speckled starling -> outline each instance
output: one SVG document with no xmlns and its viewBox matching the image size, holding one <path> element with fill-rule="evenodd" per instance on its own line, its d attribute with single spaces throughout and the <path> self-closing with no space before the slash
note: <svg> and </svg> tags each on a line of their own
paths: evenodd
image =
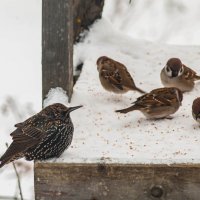
<svg viewBox="0 0 200 200">
<path fill-rule="evenodd" d="M 45 108 L 40 112 L 21 123 L 16 124 L 17 129 L 10 134 L 12 137 L 13 141 L 4 154 L 0 159 L 0 168 L 6 164 L 23 157 L 27 160 L 43 160 L 51 158 L 58 157 L 64 152 L 64 150 L 68 148 L 72 141 L 73 133 L 74 129 L 73 124 L 70 117 L 70 112 L 83 106 L 70 107 L 68 108 L 60 103 L 56 103 L 49 106 Z"/>
</svg>

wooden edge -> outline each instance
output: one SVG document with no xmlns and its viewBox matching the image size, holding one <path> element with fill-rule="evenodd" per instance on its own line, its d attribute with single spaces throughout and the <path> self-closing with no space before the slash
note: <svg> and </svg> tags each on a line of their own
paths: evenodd
<svg viewBox="0 0 200 200">
<path fill-rule="evenodd" d="M 154 200 L 158 199 L 163 200 L 167 200 L 171 199 L 176 200 L 199 200 L 200 192 L 200 164 L 189 163 L 159 164 L 134 164 L 129 163 L 125 164 L 111 163 L 105 163 L 101 162 L 97 163 L 55 163 L 35 162 L 35 175 L 34 179 L 35 183 L 35 192 L 36 200 L 82 200 L 125 200 Z"/>
<path fill-rule="evenodd" d="M 157 167 L 161 168 L 168 167 L 188 168 L 200 168 L 200 163 L 181 163 L 163 164 L 145 164 L 123 163 L 125 164 L 117 163 L 106 163 L 102 162 L 96 163 L 54 163 L 40 162 L 36 161 L 34 164 L 34 167 L 35 169 L 43 167 L 42 168 L 56 167 L 59 168 L 66 168 L 74 166 L 77 167 L 94 167 L 104 165 L 102 166 L 119 167 L 135 167 L 139 168 L 140 167 L 145 168 L 143 167 L 149 168 L 153 168 Z"/>
</svg>

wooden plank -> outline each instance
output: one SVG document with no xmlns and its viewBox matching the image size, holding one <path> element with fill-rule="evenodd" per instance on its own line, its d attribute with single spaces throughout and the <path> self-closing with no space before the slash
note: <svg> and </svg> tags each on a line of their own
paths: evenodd
<svg viewBox="0 0 200 200">
<path fill-rule="evenodd" d="M 66 91 L 70 99 L 72 94 L 73 84 L 73 0 L 43 0 L 42 3 L 42 89 L 43 100 L 50 88 L 58 87 L 62 87 Z"/>
<path fill-rule="evenodd" d="M 199 200 L 200 192 L 200 165 L 187 165 L 175 164 L 170 166 L 166 165 L 134 165 L 128 164 L 124 165 L 120 164 L 77 164 L 55 163 L 35 163 L 35 178 L 36 200 L 94 200 L 152 200 L 160 199 L 163 200 Z"/>
</svg>

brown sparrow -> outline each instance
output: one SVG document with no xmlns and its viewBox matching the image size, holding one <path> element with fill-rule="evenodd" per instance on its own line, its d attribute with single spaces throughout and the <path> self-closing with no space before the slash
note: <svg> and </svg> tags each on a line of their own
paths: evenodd
<svg viewBox="0 0 200 200">
<path fill-rule="evenodd" d="M 199 80 L 200 80 L 200 76 L 196 75 L 196 72 L 191 69 L 183 64 L 179 58 L 172 58 L 168 60 L 166 65 L 162 70 L 160 75 L 162 83 L 165 87 L 175 87 L 179 88 L 182 92 L 190 91 L 193 89 L 194 85 L 194 81 Z"/>
<path fill-rule="evenodd" d="M 101 56 L 103 57 L 99 57 L 97 61 L 97 70 L 99 71 L 99 75 L 100 81 L 103 87 L 108 91 L 121 94 L 125 93 L 131 90 L 136 90 L 141 93 L 145 93 L 145 92 L 137 87 L 136 86 L 130 74 L 127 69 L 123 64 L 105 56 Z"/>
<path fill-rule="evenodd" d="M 193 102 L 192 107 L 192 115 L 195 120 L 200 123 L 200 97 L 196 98 Z"/>
<path fill-rule="evenodd" d="M 151 92 L 143 95 L 136 100 L 131 107 L 125 108 L 127 109 L 118 110 L 115 112 L 126 113 L 132 111 L 137 110 L 141 111 L 148 119 L 154 119 L 165 118 L 174 113 L 178 110 L 181 104 L 183 97 L 182 93 L 179 89 L 174 87 L 169 87 L 171 88 L 161 88 L 152 90 Z"/>
</svg>

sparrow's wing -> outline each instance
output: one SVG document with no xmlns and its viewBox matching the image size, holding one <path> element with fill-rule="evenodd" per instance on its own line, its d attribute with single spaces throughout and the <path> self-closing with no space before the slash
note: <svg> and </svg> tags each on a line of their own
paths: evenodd
<svg viewBox="0 0 200 200">
<path fill-rule="evenodd" d="M 160 88 L 157 93 L 153 92 L 146 94 L 138 98 L 133 104 L 134 104 L 141 107 L 141 108 L 148 107 L 153 107 L 157 106 L 155 107 L 164 106 L 171 106 L 171 99 L 174 98 L 171 94 L 165 93 L 164 93 L 162 89 L 161 91 Z"/>
<path fill-rule="evenodd" d="M 196 73 L 195 71 L 188 67 L 184 65 L 185 70 L 184 71 L 184 78 L 187 80 L 193 80 L 200 79 L 200 78 Z"/>
<path fill-rule="evenodd" d="M 110 82 L 110 84 L 111 84 L 115 87 L 121 90 L 123 90 L 123 86 L 121 82 L 122 79 L 119 73 L 118 69 L 112 70 L 107 69 L 103 69 L 101 73 L 102 73 L 102 77 L 106 79 L 106 80 Z"/>
</svg>

